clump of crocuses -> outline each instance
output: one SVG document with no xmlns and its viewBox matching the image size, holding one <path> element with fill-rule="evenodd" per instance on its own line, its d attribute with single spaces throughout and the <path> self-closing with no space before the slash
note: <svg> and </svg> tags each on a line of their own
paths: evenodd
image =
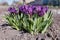
<svg viewBox="0 0 60 40">
<path fill-rule="evenodd" d="M 7 10 L 11 13 L 10 14 L 6 16 L 6 19 L 11 26 L 12 24 L 12 27 L 18 30 L 25 30 L 32 34 L 38 34 L 40 31 L 40 33 L 44 33 L 49 26 L 52 22 L 52 15 L 51 11 L 48 11 L 48 7 L 40 6 L 26 5 L 21 5 L 16 8 L 12 7 L 11 7 Z"/>
<path fill-rule="evenodd" d="M 34 14 L 39 14 L 37 15 L 42 16 L 47 12 L 48 8 L 49 7 L 37 6 L 28 5 L 24 5 L 19 7 L 19 11 L 20 11 L 25 14 L 33 15 Z"/>
</svg>

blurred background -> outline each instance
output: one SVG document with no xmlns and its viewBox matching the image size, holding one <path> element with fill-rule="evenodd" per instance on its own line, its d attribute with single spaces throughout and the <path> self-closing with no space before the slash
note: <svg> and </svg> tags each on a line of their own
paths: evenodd
<svg viewBox="0 0 60 40">
<path fill-rule="evenodd" d="M 60 4 L 60 0 L 0 0 L 0 5 L 10 5 L 21 4 L 28 3 L 26 4 L 36 5 L 34 4 L 43 5 L 48 5 L 59 6 Z"/>
<path fill-rule="evenodd" d="M 56 7 L 60 8 L 60 0 L 0 0 L 0 13 L 7 10 L 9 6 L 15 6 L 15 7 L 22 4 L 26 4 L 37 5 L 49 6 L 51 9 L 55 7 L 56 9 Z"/>
</svg>

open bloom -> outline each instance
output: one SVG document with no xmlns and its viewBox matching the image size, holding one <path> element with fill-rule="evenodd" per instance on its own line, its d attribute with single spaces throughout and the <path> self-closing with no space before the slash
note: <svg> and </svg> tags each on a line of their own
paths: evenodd
<svg viewBox="0 0 60 40">
<path fill-rule="evenodd" d="M 48 11 L 48 7 L 41 7 L 39 12 L 38 10 L 38 15 L 41 16 L 42 16 Z"/>
<path fill-rule="evenodd" d="M 9 7 L 8 10 L 10 13 L 17 13 L 17 10 L 13 7 Z"/>
<path fill-rule="evenodd" d="M 41 11 L 41 6 L 37 6 L 36 9 L 36 11 Z"/>
</svg>

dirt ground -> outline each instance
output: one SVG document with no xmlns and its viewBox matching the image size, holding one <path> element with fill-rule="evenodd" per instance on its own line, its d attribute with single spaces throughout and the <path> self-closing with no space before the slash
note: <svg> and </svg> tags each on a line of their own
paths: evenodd
<svg viewBox="0 0 60 40">
<path fill-rule="evenodd" d="M 28 33 L 24 33 L 23 31 L 18 31 L 14 29 L 13 29 L 8 25 L 7 25 L 6 21 L 3 17 L 5 13 L 8 13 L 4 11 L 5 12 L 0 12 L 0 40 L 60 40 L 60 14 L 53 14 L 53 23 L 47 30 L 45 34 L 40 34 L 40 33 L 37 35 L 32 35 Z M 0 6 L 0 8 L 1 8 L 1 7 Z"/>
</svg>

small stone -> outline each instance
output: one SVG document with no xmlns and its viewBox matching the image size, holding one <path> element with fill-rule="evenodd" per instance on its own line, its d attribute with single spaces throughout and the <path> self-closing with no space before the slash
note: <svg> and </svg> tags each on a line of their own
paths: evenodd
<svg viewBox="0 0 60 40">
<path fill-rule="evenodd" d="M 48 37 L 52 37 L 51 36 L 48 32 L 47 35 Z"/>
<path fill-rule="evenodd" d="M 43 37 L 41 40 L 45 40 Z"/>
<path fill-rule="evenodd" d="M 56 40 L 59 40 L 57 37 Z"/>
<path fill-rule="evenodd" d="M 55 40 L 53 37 L 52 40 Z"/>
<path fill-rule="evenodd" d="M 38 37 L 35 39 L 38 40 Z"/>
</svg>

